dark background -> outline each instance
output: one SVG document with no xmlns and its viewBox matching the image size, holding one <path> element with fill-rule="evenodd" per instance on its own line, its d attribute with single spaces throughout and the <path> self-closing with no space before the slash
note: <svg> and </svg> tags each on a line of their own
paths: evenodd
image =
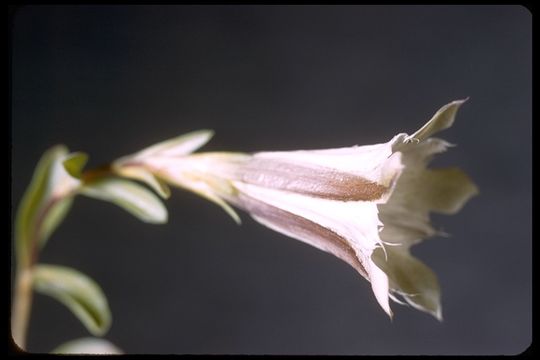
<svg viewBox="0 0 540 360">
<path fill-rule="evenodd" d="M 262 227 L 244 214 L 240 228 L 216 205 L 176 188 L 166 204 L 171 216 L 167 225 L 145 225 L 114 205 L 80 197 L 41 255 L 42 262 L 72 266 L 90 275 L 105 289 L 113 314 L 113 327 L 105 337 L 129 353 L 286 354 L 514 354 L 525 350 L 531 342 L 532 291 L 531 241 L 532 15 L 526 8 L 517 6 L 57 6 L 21 8 L 12 22 L 12 120 L 12 199 L 14 212 L 41 154 L 57 142 L 90 154 L 90 168 L 162 140 L 200 128 L 213 128 L 217 134 L 204 150 L 258 151 L 325 148 L 386 142 L 398 132 L 414 132 L 443 104 L 469 96 L 453 127 L 440 135 L 458 146 L 434 160 L 433 166 L 458 165 L 476 181 L 481 192 L 456 216 L 432 216 L 435 226 L 452 234 L 450 238 L 433 238 L 415 247 L 413 252 L 436 271 L 441 282 L 444 323 L 411 308 L 393 304 L 396 315 L 392 323 L 379 307 L 369 285 L 352 268 L 332 256 Z M 28 350 L 45 353 L 65 341 L 89 335 L 68 309 L 49 298 L 36 294 L 29 331 Z"/>
</svg>

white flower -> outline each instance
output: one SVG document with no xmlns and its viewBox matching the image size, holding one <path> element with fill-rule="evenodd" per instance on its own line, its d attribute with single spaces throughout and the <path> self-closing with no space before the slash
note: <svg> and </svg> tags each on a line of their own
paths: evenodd
<svg viewBox="0 0 540 360">
<path fill-rule="evenodd" d="M 261 152 L 250 155 L 237 153 L 208 153 L 188 154 L 198 146 L 188 147 L 189 151 L 180 152 L 159 144 L 130 157 L 120 159 L 116 164 L 117 171 L 126 175 L 128 166 L 146 171 L 160 179 L 198 193 L 221 205 L 238 221 L 238 217 L 228 203 L 246 211 L 257 221 L 270 228 L 332 254 L 348 263 L 370 282 L 377 301 L 388 315 L 392 316 L 388 298 L 400 302 L 398 296 L 414 307 L 441 319 L 440 290 L 435 274 L 425 265 L 409 253 L 410 246 L 438 232 L 430 226 L 429 211 L 451 214 L 457 212 L 469 198 L 477 193 L 477 188 L 464 173 L 455 168 L 435 170 L 427 169 L 426 165 L 434 154 L 445 151 L 451 144 L 430 135 L 453 125 L 455 114 L 464 100 L 453 102 L 443 107 L 419 130 L 410 136 L 404 133 L 396 135 L 387 143 L 326 150 L 273 152 Z M 202 145 L 210 138 L 207 133 L 204 141 L 189 138 L 193 144 Z"/>
</svg>

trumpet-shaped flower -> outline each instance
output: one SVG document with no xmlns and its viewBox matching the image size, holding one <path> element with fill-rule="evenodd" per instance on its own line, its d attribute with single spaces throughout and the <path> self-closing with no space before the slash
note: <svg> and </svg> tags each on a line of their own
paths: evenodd
<svg viewBox="0 0 540 360">
<path fill-rule="evenodd" d="M 138 153 L 118 160 L 114 165 L 117 173 L 146 181 L 152 186 L 163 181 L 195 192 L 219 204 L 239 222 L 238 217 L 230 205 L 248 212 L 255 220 L 272 229 L 332 254 L 346 262 L 370 282 L 377 301 L 387 314 L 392 316 L 389 299 L 399 302 L 401 298 L 414 307 L 441 319 L 440 290 L 436 276 L 426 265 L 411 255 L 410 247 L 423 239 L 438 234 L 430 224 L 429 213 L 433 211 L 449 214 L 459 211 L 469 198 L 477 193 L 477 188 L 463 172 L 456 168 L 432 170 L 426 167 L 433 155 L 444 151 L 451 145 L 443 140 L 430 137 L 436 132 L 451 126 L 463 100 L 453 102 L 443 107 L 421 128 L 411 136 L 404 133 L 394 136 L 389 142 L 373 145 L 323 150 L 270 152 L 261 152 L 253 154 L 231 153 L 190 153 L 209 140 L 211 133 L 207 131 L 197 132 L 153 146 Z"/>
</svg>

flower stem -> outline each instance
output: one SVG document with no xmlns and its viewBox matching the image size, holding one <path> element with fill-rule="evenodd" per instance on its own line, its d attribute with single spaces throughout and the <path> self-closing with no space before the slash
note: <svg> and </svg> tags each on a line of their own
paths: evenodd
<svg viewBox="0 0 540 360">
<path fill-rule="evenodd" d="M 12 333 L 14 341 L 21 349 L 25 349 L 26 345 L 26 337 L 32 301 L 32 267 L 26 267 L 17 270 L 15 282 L 14 296 L 12 306 L 12 316 L 11 321 Z"/>
<path fill-rule="evenodd" d="M 34 266 L 37 262 L 39 253 L 39 246 L 38 244 L 39 234 L 46 216 L 51 209 L 61 198 L 53 197 L 45 204 L 36 217 L 34 228 L 30 236 L 29 245 L 26 256 L 22 254 L 17 254 L 17 260 L 18 262 L 15 277 L 15 285 L 12 303 L 11 325 L 13 340 L 21 349 L 25 350 L 26 346 L 26 337 L 32 304 L 33 292 L 32 284 L 33 280 L 33 272 Z M 22 251 L 19 247 L 17 250 Z"/>
</svg>

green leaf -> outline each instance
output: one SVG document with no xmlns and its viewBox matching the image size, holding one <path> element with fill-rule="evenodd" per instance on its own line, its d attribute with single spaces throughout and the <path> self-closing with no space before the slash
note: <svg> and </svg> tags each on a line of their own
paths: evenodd
<svg viewBox="0 0 540 360">
<path fill-rule="evenodd" d="M 44 153 L 37 165 L 32 178 L 31 182 L 23 196 L 18 209 L 16 217 L 15 234 L 16 239 L 15 242 L 16 251 L 19 264 L 25 263 L 29 262 L 31 248 L 30 243 L 38 236 L 36 227 L 40 211 L 47 201 L 51 191 L 50 177 L 52 165 L 59 159 L 67 154 L 68 150 L 64 145 L 57 145 Z M 49 227 L 49 233 L 54 228 Z M 55 225 L 59 224 L 58 217 Z"/>
<path fill-rule="evenodd" d="M 57 354 L 121 354 L 123 353 L 120 349 L 110 342 L 104 339 L 88 337 L 69 341 L 59 346 L 50 352 L 52 353 Z"/>
<path fill-rule="evenodd" d="M 111 324 L 111 316 L 108 304 L 105 295 L 99 286 L 91 279 L 85 275 L 71 268 L 60 266 L 40 264 L 35 267 L 33 274 L 33 285 L 35 290 L 40 293 L 51 296 L 61 302 L 70 309 L 93 335 L 100 336 L 107 332 Z"/>
<path fill-rule="evenodd" d="M 134 182 L 119 178 L 107 177 L 92 183 L 86 184 L 81 188 L 81 193 L 87 196 L 98 199 L 111 202 L 121 207 L 144 222 L 157 224 L 167 222 L 168 213 L 165 207 L 159 198 L 150 191 Z"/>
<path fill-rule="evenodd" d="M 88 155 L 81 153 L 73 153 L 60 156 L 53 161 L 50 168 L 48 183 L 48 191 L 46 201 L 43 206 L 41 217 L 37 219 L 36 230 L 38 232 L 37 241 L 40 248 L 44 246 L 49 237 L 64 219 L 71 207 L 73 199 L 81 185 L 79 178 L 80 172 L 86 161 Z M 70 165 L 66 168 L 66 161 Z"/>
<path fill-rule="evenodd" d="M 81 175 L 81 172 L 88 160 L 88 154 L 81 152 L 76 152 L 68 155 L 63 162 L 64 167 L 67 172 L 72 176 L 78 179 Z"/>
<path fill-rule="evenodd" d="M 139 180 L 144 182 L 160 195 L 162 198 L 166 199 L 170 197 L 170 189 L 167 184 L 152 174 L 150 171 L 143 167 L 137 166 L 117 166 L 113 165 L 113 168 L 116 174 L 120 176 L 134 179 Z"/>
<path fill-rule="evenodd" d="M 73 196 L 68 196 L 54 202 L 45 216 L 42 224 L 40 233 L 41 235 L 38 242 L 39 247 L 42 248 L 46 243 L 50 236 L 56 229 L 64 219 L 71 208 L 73 201 Z"/>
<path fill-rule="evenodd" d="M 87 156 L 81 153 L 68 154 L 67 148 L 61 144 L 46 151 L 38 163 L 31 183 L 21 201 L 16 220 L 16 249 L 18 261 L 22 264 L 29 262 L 32 250 L 32 243 L 36 243 L 39 247 L 43 247 L 50 236 L 66 216 L 72 204 L 72 199 L 81 183 L 76 177 L 72 176 L 68 170 L 76 175 L 86 160 Z M 68 166 L 63 165 L 67 160 Z"/>
</svg>

